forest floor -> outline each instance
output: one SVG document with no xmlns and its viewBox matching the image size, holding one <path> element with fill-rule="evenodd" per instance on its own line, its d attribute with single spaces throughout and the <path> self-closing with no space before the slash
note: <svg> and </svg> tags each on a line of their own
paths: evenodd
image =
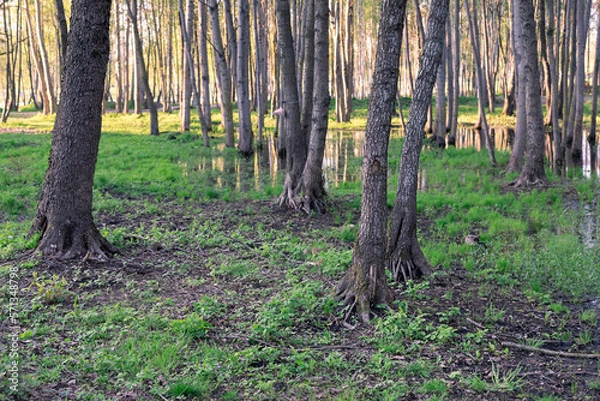
<svg viewBox="0 0 600 401">
<path fill-rule="evenodd" d="M 13 129 L 0 135 L 0 334 L 0 365 L 18 367 L 17 384 L 9 370 L 0 371 L 0 401 L 93 400 L 517 400 L 546 401 L 600 399 L 600 230 L 598 222 L 600 195 L 597 178 L 587 180 L 577 168 L 558 175 L 548 169 L 550 187 L 516 192 L 505 185 L 516 177 L 504 172 L 509 153 L 497 151 L 499 167 L 492 168 L 486 153 L 471 149 L 423 149 L 419 171 L 418 238 L 434 272 L 430 278 L 404 285 L 391 282 L 396 308 L 367 325 L 344 326 L 345 312 L 333 297 L 335 288 L 350 265 L 360 212 L 360 136 L 334 131 L 329 144 L 327 180 L 330 196 L 326 214 L 308 215 L 276 206 L 284 174 L 267 151 L 247 161 L 231 149 L 223 149 L 219 130 L 206 150 L 195 133 L 177 133 L 177 115 L 161 115 L 165 136 L 148 137 L 146 116 L 106 115 L 94 183 L 94 219 L 102 234 L 121 251 L 106 263 L 82 260 L 70 263 L 43 261 L 31 253 L 37 238 L 26 238 L 48 162 L 52 118 L 39 115 L 13 121 Z M 388 206 L 393 206 L 402 139 L 390 141 Z M 465 244 L 467 234 L 479 235 L 480 244 Z"/>
<path fill-rule="evenodd" d="M 19 266 L 20 381 L 17 394 L 0 391 L 0 399 L 23 400 L 93 399 L 128 400 L 396 400 L 595 400 L 600 398 L 599 355 L 582 355 L 599 351 L 597 302 L 572 304 L 560 298 L 542 302 L 482 271 L 469 272 L 457 264 L 448 269 L 437 268 L 430 280 L 393 286 L 399 311 L 350 330 L 342 325 L 343 315 L 332 298 L 332 292 L 349 263 L 351 245 L 342 234 L 359 217 L 349 197 L 333 200 L 324 216 L 308 216 L 276 206 L 271 200 L 233 203 L 159 202 L 139 198 L 120 211 L 96 216 L 100 228 L 122 234 L 111 239 L 119 245 L 121 253 L 106 263 L 83 261 L 71 264 L 36 261 L 24 253 L 3 264 L 3 277 L 8 266 Z M 542 354 L 542 350 L 583 354 L 579 356 Z M 0 330 L 5 334 L 12 329 L 8 319 L 2 319 Z M 535 347 L 538 351 L 516 349 L 507 342 Z M 7 376 L 2 375 L 0 386 L 7 386 Z M 3 334 L 0 346 L 9 347 Z"/>
</svg>

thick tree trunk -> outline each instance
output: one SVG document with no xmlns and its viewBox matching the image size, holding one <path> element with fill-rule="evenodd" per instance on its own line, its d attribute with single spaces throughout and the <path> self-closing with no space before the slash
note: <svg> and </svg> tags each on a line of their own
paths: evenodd
<svg viewBox="0 0 600 401">
<path fill-rule="evenodd" d="M 545 135 L 541 102 L 538 57 L 538 46 L 533 5 L 532 0 L 518 0 L 520 14 L 522 23 L 525 58 L 526 93 L 527 97 L 526 107 L 527 115 L 527 138 L 526 161 L 518 179 L 510 184 L 517 187 L 548 184 L 544 168 Z"/>
<path fill-rule="evenodd" d="M 378 305 L 391 305 L 392 295 L 386 283 L 385 260 L 387 209 L 386 205 L 387 193 L 388 146 L 391 123 L 397 89 L 400 53 L 406 8 L 406 0 L 383 0 L 381 8 L 381 16 L 379 28 L 376 60 L 365 135 L 362 171 L 362 193 L 360 227 L 358 237 L 354 247 L 352 265 L 338 286 L 337 295 L 348 309 L 346 320 L 354 310 L 361 321 L 369 322 L 374 313 L 374 308 Z"/>
<path fill-rule="evenodd" d="M 441 62 L 443 53 L 446 21 L 449 13 L 449 0 L 433 0 L 427 25 L 427 34 L 422 55 L 420 60 L 419 73 L 417 77 L 415 93 L 411 106 L 407 130 L 402 152 L 396 201 L 392 214 L 388 244 L 389 266 L 393 274 L 394 279 L 406 281 L 430 274 L 430 267 L 422 252 L 416 235 L 417 219 L 417 212 L 416 203 L 419 159 L 423 135 L 423 129 L 426 123 L 428 107 L 431 103 L 433 88 L 437 71 Z"/>
<path fill-rule="evenodd" d="M 237 77 L 238 99 L 239 127 L 239 150 L 242 155 L 248 157 L 253 153 L 253 141 L 254 137 L 252 129 L 252 125 L 250 111 L 250 103 L 248 87 L 249 87 L 249 70 L 248 66 L 249 62 L 250 38 L 250 19 L 249 4 L 248 0 L 238 0 L 238 23 L 239 31 L 237 55 Z"/>
<path fill-rule="evenodd" d="M 525 71 L 525 59 L 522 26 L 522 22 L 518 0 L 512 0 L 512 14 L 514 31 L 513 35 L 514 45 L 514 58 L 517 84 L 516 95 L 516 124 L 515 135 L 511 155 L 507 169 L 508 172 L 521 172 L 523 165 L 523 161 L 525 152 L 527 131 L 527 116 L 526 97 L 527 77 Z"/>
<path fill-rule="evenodd" d="M 313 210 L 320 214 L 323 210 L 323 201 L 326 194 L 324 186 L 323 172 L 322 168 L 325 148 L 325 143 L 328 125 L 328 114 L 330 101 L 329 90 L 329 32 L 328 28 L 329 14 L 328 0 L 314 0 L 314 37 L 311 41 L 314 45 L 314 82 L 312 89 L 306 86 L 305 91 L 313 92 L 312 107 L 312 122 L 307 159 L 298 191 L 302 197 L 301 207 L 308 213 Z M 307 17 L 307 24 L 311 18 Z M 306 38 L 308 44 L 309 38 Z"/>
<path fill-rule="evenodd" d="M 64 259 L 79 258 L 89 258 L 103 260 L 117 250 L 103 238 L 94 225 L 92 217 L 92 187 L 101 131 L 102 107 L 102 98 L 109 54 L 109 28 L 110 0 L 73 0 L 72 9 L 70 42 L 67 52 L 62 96 L 55 124 L 50 159 L 31 233 L 41 232 L 41 238 L 36 249 L 46 258 Z"/>
<path fill-rule="evenodd" d="M 295 195 L 295 190 L 300 181 L 306 160 L 306 139 L 302 132 L 296 71 L 296 64 L 290 20 L 289 0 L 276 0 L 276 4 L 278 39 L 278 48 L 280 57 L 282 94 L 283 98 L 283 122 L 286 140 L 286 176 L 282 193 L 279 199 L 279 205 L 287 205 L 295 208 L 299 205 Z"/>
<path fill-rule="evenodd" d="M 220 90 L 220 101 L 222 118 L 225 129 L 225 143 L 226 147 L 234 147 L 234 130 L 231 97 L 231 77 L 224 50 L 220 28 L 217 0 L 209 0 L 209 9 L 211 24 L 211 32 L 213 52 Z"/>
</svg>

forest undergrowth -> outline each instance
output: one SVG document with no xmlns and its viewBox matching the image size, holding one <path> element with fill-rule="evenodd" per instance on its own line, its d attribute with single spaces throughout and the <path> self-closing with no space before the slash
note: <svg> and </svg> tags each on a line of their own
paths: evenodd
<svg viewBox="0 0 600 401">
<path fill-rule="evenodd" d="M 344 327 L 344 312 L 334 300 L 333 290 L 350 264 L 360 211 L 360 181 L 329 182 L 328 213 L 308 215 L 278 207 L 274 200 L 281 190 L 282 174 L 275 176 L 256 159 L 244 160 L 233 151 L 216 146 L 206 150 L 194 134 L 166 134 L 156 138 L 107 132 L 102 138 L 94 188 L 94 215 L 99 229 L 121 252 L 107 263 L 80 260 L 72 263 L 42 262 L 30 253 L 36 241 L 26 237 L 46 167 L 50 141 L 49 134 L 0 134 L 0 292 L 4 301 L 0 313 L 0 358 L 4 367 L 10 364 L 11 333 L 18 333 L 19 386 L 12 392 L 9 371 L 0 372 L 0 400 L 541 400 L 594 400 L 600 398 L 599 329 L 600 270 L 597 212 L 599 195 L 597 179 L 587 179 L 572 170 L 568 176 L 550 175 L 551 186 L 545 190 L 515 191 L 505 185 L 515 177 L 503 173 L 509 154 L 498 151 L 499 168 L 491 167 L 486 153 L 470 149 L 425 149 L 422 155 L 418 198 L 420 242 L 435 272 L 429 279 L 401 285 L 391 283 L 395 298 L 394 310 L 369 324 Z M 393 206 L 401 139 L 391 140 L 388 206 Z M 10 274 L 17 274 L 18 323 L 11 322 L 9 300 L 15 297 Z M 360 159 L 352 156 L 346 163 L 348 177 L 360 167 Z"/>
</svg>

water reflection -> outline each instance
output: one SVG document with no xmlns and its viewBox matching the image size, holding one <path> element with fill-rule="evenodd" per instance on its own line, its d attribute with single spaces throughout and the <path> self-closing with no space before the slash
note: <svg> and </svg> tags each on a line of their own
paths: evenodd
<svg viewBox="0 0 600 401">
<path fill-rule="evenodd" d="M 225 149 L 223 144 L 217 145 L 213 155 L 204 155 L 193 161 L 180 161 L 185 176 L 200 182 L 204 181 L 213 188 L 222 189 L 226 188 L 243 192 L 253 190 L 259 191 L 265 188 L 280 185 L 284 178 L 285 160 L 278 156 L 277 139 L 270 135 L 265 137 L 265 143 L 262 149 L 258 151 L 249 159 L 240 158 L 236 152 Z M 326 188 L 338 187 L 343 183 L 360 181 L 360 167 L 364 141 L 364 131 L 330 131 L 326 142 L 323 166 Z M 485 139 L 480 131 L 462 128 L 458 130 L 454 146 L 459 149 L 474 148 L 480 151 L 485 149 Z M 583 172 L 587 178 L 594 174 L 600 176 L 600 148 L 591 149 L 586 139 L 587 135 L 583 135 Z M 495 150 L 510 151 L 515 135 L 513 128 L 503 127 L 494 127 L 489 131 Z M 552 138 L 546 135 L 546 155 L 549 160 L 554 160 Z M 424 191 L 427 187 L 427 174 L 420 170 L 418 180 L 419 191 Z M 392 131 L 392 138 L 403 137 L 403 132 L 398 129 Z M 451 143 L 447 135 L 441 143 Z M 434 146 L 431 141 L 425 141 L 426 146 Z"/>
</svg>

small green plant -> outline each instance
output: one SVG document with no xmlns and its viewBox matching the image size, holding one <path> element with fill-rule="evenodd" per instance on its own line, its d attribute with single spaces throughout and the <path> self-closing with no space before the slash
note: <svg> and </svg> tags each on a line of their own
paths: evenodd
<svg viewBox="0 0 600 401">
<path fill-rule="evenodd" d="M 492 363 L 492 368 L 490 373 L 491 381 L 490 383 L 478 375 L 464 379 L 465 383 L 468 384 L 471 389 L 477 392 L 509 392 L 516 391 L 524 385 L 524 381 L 519 376 L 521 369 L 518 367 L 514 369 L 509 369 L 507 372 L 501 373 L 499 368 L 496 364 Z"/>
<path fill-rule="evenodd" d="M 591 332 L 590 330 L 586 329 L 581 332 L 575 340 L 576 344 L 580 345 L 581 346 L 585 346 L 590 344 L 594 341 L 594 337 Z"/>
<path fill-rule="evenodd" d="M 201 339 L 205 338 L 208 332 L 212 325 L 201 318 L 195 313 L 192 313 L 184 319 L 175 320 L 170 323 L 172 327 L 174 332 L 180 335 L 193 339 Z"/>
<path fill-rule="evenodd" d="M 485 314 L 485 321 L 490 324 L 494 324 L 503 319 L 505 312 L 503 309 L 499 309 L 495 307 L 491 302 L 487 308 L 486 307 Z"/>
<path fill-rule="evenodd" d="M 37 272 L 33 272 L 33 278 L 32 282 L 28 288 L 31 290 L 33 286 L 38 295 L 44 303 L 49 305 L 61 302 L 64 300 L 68 293 L 68 283 L 65 278 L 55 274 L 49 278 L 42 278 L 38 276 Z"/>
<path fill-rule="evenodd" d="M 581 314 L 580 318 L 582 322 L 583 323 L 594 327 L 598 325 L 598 318 L 597 313 L 595 310 L 589 309 L 581 312 Z"/>
</svg>

